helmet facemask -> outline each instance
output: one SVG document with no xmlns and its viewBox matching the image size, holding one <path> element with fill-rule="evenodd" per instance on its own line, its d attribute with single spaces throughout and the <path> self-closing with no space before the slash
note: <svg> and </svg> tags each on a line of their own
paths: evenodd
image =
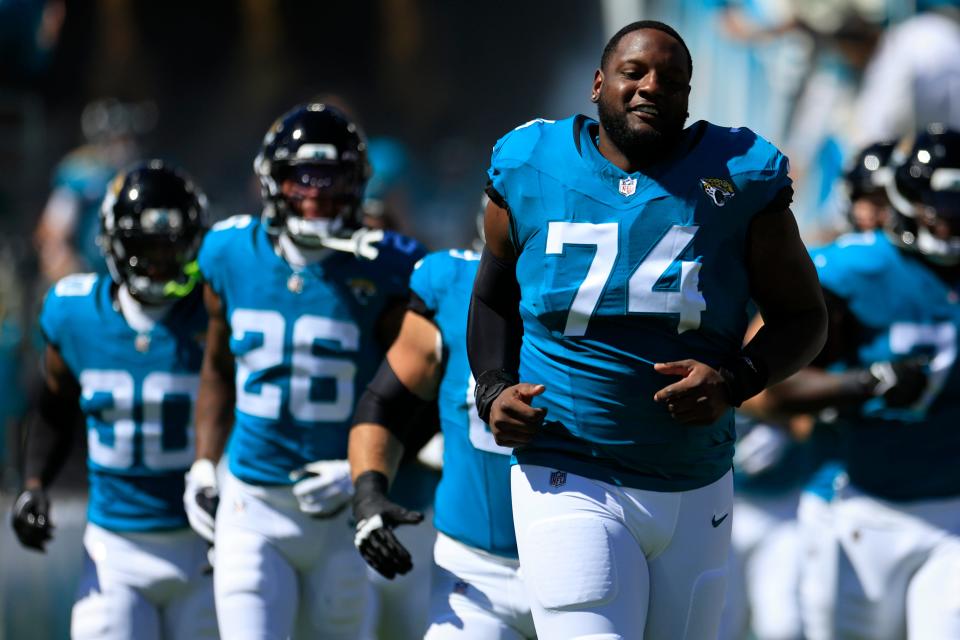
<svg viewBox="0 0 960 640">
<path fill-rule="evenodd" d="M 133 297 L 146 304 L 157 305 L 176 301 L 189 295 L 201 279 L 196 261 L 204 229 L 205 197 L 179 172 L 165 167 L 157 160 L 120 174 L 108 191 L 101 209 L 101 231 L 98 241 L 114 281 L 125 286 Z"/>
<path fill-rule="evenodd" d="M 334 240 L 350 237 L 362 224 L 361 202 L 370 170 L 366 157 L 366 142 L 358 127 L 336 109 L 319 103 L 312 103 L 294 109 L 279 119 L 267 133 L 261 150 L 254 162 L 254 167 L 260 181 L 264 204 L 263 221 L 268 231 L 275 233 L 283 231 L 299 244 L 308 247 L 341 248 Z"/>
</svg>

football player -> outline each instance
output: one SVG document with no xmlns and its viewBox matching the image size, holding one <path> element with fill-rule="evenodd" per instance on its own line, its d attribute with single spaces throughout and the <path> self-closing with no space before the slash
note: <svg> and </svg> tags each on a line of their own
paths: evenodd
<svg viewBox="0 0 960 640">
<path fill-rule="evenodd" d="M 210 321 L 198 400 L 198 458 L 190 470 L 185 500 L 193 527 L 216 543 L 215 592 L 222 636 L 231 638 L 296 637 L 354 638 L 360 633 L 366 590 L 365 565 L 353 547 L 348 505 L 352 491 L 346 454 L 348 432 L 354 404 L 398 330 L 407 296 L 409 273 L 423 252 L 418 242 L 391 233 L 360 228 L 360 205 L 369 173 L 365 140 L 359 126 L 334 107 L 311 102 L 294 108 L 272 124 L 254 164 L 263 189 L 264 209 L 261 219 L 239 215 L 214 226 L 204 241 L 199 258 Z M 221 488 L 213 470 L 229 438 L 228 468 Z"/>
<path fill-rule="evenodd" d="M 206 542 L 189 528 L 183 504 L 184 474 L 194 459 L 194 410 L 207 318 L 202 299 L 196 260 L 204 228 L 205 198 L 186 174 L 157 160 L 123 171 L 110 185 L 101 208 L 99 242 L 112 277 L 81 273 L 59 280 L 47 295 L 39 320 L 45 339 L 45 383 L 27 443 L 25 489 L 14 505 L 13 526 L 23 545 L 43 551 L 53 529 L 46 491 L 65 459 L 77 409 L 85 416 L 88 438 L 89 494 L 88 523 L 84 537 L 85 562 L 70 625 L 72 638 L 206 638 L 218 636 Z"/>
<path fill-rule="evenodd" d="M 732 502 L 733 409 L 742 401 L 807 364 L 822 347 L 826 315 L 815 272 L 788 207 L 792 191 L 785 157 L 748 129 L 720 127 L 701 120 L 684 129 L 692 65 L 686 45 L 672 27 L 648 20 L 624 26 L 607 44 L 594 78 L 592 99 L 599 107 L 600 123 L 581 115 L 558 121 L 535 119 L 503 137 L 493 149 L 485 224 L 487 244 L 479 266 L 471 302 L 467 340 L 480 417 L 489 423 L 499 445 L 515 447 L 511 489 L 519 556 L 538 634 L 544 638 L 577 637 L 715 638 L 723 602 Z M 767 324 L 741 349 L 750 298 L 756 302 Z"/>
<path fill-rule="evenodd" d="M 478 418 L 473 395 L 474 383 L 466 355 L 466 327 L 470 293 L 480 257 L 472 251 L 452 250 L 433 253 L 421 260 L 411 278 L 411 300 L 401 331 L 373 381 L 359 401 L 350 438 L 350 461 L 355 483 L 354 511 L 357 522 L 356 544 L 369 564 L 388 578 L 407 572 L 411 566 L 410 554 L 394 532 L 396 525 L 418 523 L 420 517 L 393 503 L 386 494 L 401 454 L 418 433 L 418 417 L 438 398 L 444 445 L 443 475 L 437 491 L 434 523 L 438 531 L 435 549 L 427 638 L 516 639 L 534 636 L 532 619 L 520 578 L 509 490 L 509 449 L 496 444 L 487 426 Z"/>
<path fill-rule="evenodd" d="M 825 368 L 807 368 L 764 394 L 763 402 L 771 412 L 812 412 L 834 407 L 844 428 L 842 455 L 845 476 L 836 474 L 828 506 L 830 526 L 818 534 L 834 544 L 820 548 L 817 569 L 833 579 L 820 583 L 820 594 L 804 589 L 804 631 L 809 638 L 960 638 L 960 609 L 957 605 L 955 583 L 960 571 L 960 475 L 955 464 L 960 451 L 960 393 L 956 363 L 960 297 L 960 133 L 936 125 L 918 135 L 908 154 L 896 161 L 892 180 L 886 185 L 895 213 L 888 229 L 848 235 L 811 253 L 832 312 Z"/>
</svg>

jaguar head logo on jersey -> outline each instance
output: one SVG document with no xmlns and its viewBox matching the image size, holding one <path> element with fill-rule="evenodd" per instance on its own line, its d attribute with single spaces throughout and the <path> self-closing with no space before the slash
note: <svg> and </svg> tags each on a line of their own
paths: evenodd
<svg viewBox="0 0 960 640">
<path fill-rule="evenodd" d="M 719 178 L 700 178 L 700 183 L 704 192 L 716 206 L 723 207 L 729 199 L 735 195 L 734 187 L 729 181 Z"/>
<path fill-rule="evenodd" d="M 376 295 L 377 291 L 375 284 L 371 280 L 364 278 L 353 278 L 348 281 L 347 284 L 359 304 L 365 305 Z"/>
</svg>

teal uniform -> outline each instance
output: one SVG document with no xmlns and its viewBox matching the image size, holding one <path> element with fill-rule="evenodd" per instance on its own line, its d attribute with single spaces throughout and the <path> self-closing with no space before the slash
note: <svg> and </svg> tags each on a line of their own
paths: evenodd
<svg viewBox="0 0 960 640">
<path fill-rule="evenodd" d="M 745 261 L 747 232 L 753 216 L 766 209 L 785 209 L 790 194 L 787 160 L 776 148 L 746 128 L 724 128 L 700 121 L 686 129 L 674 153 L 647 172 L 627 174 L 607 161 L 597 148 L 597 123 L 583 115 L 559 121 L 534 120 L 506 135 L 495 146 L 489 172 L 491 197 L 510 208 L 511 237 L 519 256 L 516 272 L 521 291 L 520 309 L 524 331 L 520 370 L 520 380 L 544 384 L 547 390 L 533 404 L 548 409 L 544 432 L 514 455 L 519 462 L 547 466 L 624 486 L 661 491 L 684 491 L 711 484 L 730 470 L 735 434 L 732 409 L 708 427 L 680 428 L 662 405 L 652 401 L 655 392 L 676 379 L 653 372 L 652 363 L 692 358 L 715 367 L 739 351 L 748 320 L 749 286 Z"/>
<path fill-rule="evenodd" d="M 115 285 L 109 277 L 93 274 L 76 274 L 60 280 L 47 295 L 40 316 L 40 326 L 48 343 L 57 349 L 81 386 L 80 406 L 86 421 L 88 440 L 89 495 L 88 520 L 93 523 L 116 532 L 156 531 L 188 527 L 183 505 L 184 474 L 194 460 L 194 410 L 207 321 L 207 315 L 199 291 L 182 300 L 147 334 L 140 334 L 129 326 L 116 306 L 111 291 Z"/>
</svg>

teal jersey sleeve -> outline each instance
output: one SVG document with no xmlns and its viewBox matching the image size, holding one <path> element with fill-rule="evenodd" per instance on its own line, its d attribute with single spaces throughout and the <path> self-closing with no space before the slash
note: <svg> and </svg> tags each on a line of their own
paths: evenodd
<svg viewBox="0 0 960 640">
<path fill-rule="evenodd" d="M 77 307 L 82 304 L 82 300 L 92 295 L 99 279 L 98 274 L 73 274 L 65 277 L 54 284 L 47 293 L 42 306 L 39 318 L 39 323 L 43 336 L 47 343 L 61 350 L 64 344 L 69 342 L 69 329 L 71 325 L 71 318 L 76 319 Z"/>
<path fill-rule="evenodd" d="M 204 280 L 219 297 L 223 298 L 227 292 L 227 284 L 232 280 L 231 273 L 235 266 L 235 258 L 236 252 L 231 250 L 232 245 L 247 241 L 246 236 L 253 235 L 258 226 L 254 218 L 248 215 L 236 215 L 216 223 L 205 236 L 198 257 L 198 265 Z"/>
<path fill-rule="evenodd" d="M 451 277 L 454 275 L 447 260 L 448 252 L 430 253 L 417 263 L 410 279 L 410 290 L 423 301 L 428 311 L 432 314 L 436 314 L 441 300 L 444 296 Z"/>
</svg>

